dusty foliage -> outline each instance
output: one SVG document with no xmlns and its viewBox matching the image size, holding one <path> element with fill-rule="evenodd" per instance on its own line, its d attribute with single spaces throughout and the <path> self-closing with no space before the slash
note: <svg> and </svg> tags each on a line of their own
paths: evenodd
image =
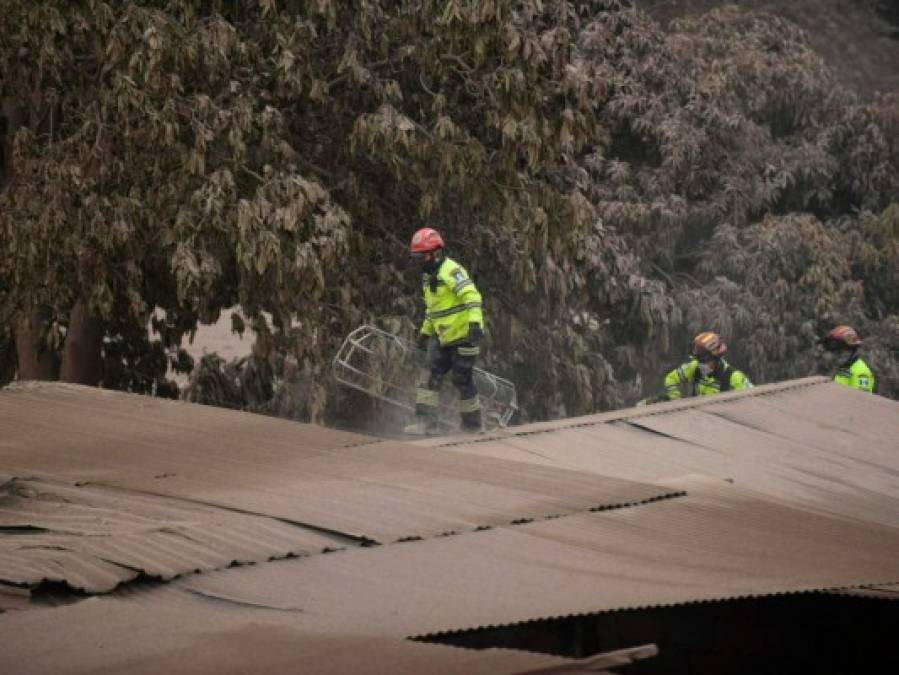
<svg viewBox="0 0 899 675">
<path fill-rule="evenodd" d="M 682 357 L 691 334 L 707 327 L 723 330 L 735 360 L 757 383 L 814 372 L 813 336 L 837 320 L 855 323 L 866 339 L 882 393 L 897 396 L 899 217 L 899 104 L 894 96 L 863 104 L 839 86 L 798 29 L 783 20 L 731 7 L 661 30 L 648 16 L 616 0 L 273 2 L 0 2 L 10 29 L 0 35 L 2 88 L 6 125 L 0 215 L 4 303 L 11 321 L 40 309 L 49 317 L 42 347 L 58 349 L 72 309 L 80 301 L 103 324 L 108 343 L 138 345 L 104 352 L 118 364 L 145 369 L 140 378 L 117 378 L 107 358 L 105 384 L 145 390 L 160 379 L 182 336 L 236 302 L 253 322 L 270 313 L 273 331 L 250 358 L 238 364 L 205 363 L 194 376 L 189 396 L 201 400 L 307 419 L 347 417 L 327 385 L 328 362 L 343 334 L 362 322 L 409 317 L 408 333 L 421 312 L 415 275 L 402 267 L 407 237 L 422 222 L 442 228 L 454 255 L 468 266 L 486 298 L 490 348 L 485 366 L 518 382 L 527 418 L 569 415 L 630 404 Z M 134 340 L 155 308 L 160 342 Z"/>
</svg>

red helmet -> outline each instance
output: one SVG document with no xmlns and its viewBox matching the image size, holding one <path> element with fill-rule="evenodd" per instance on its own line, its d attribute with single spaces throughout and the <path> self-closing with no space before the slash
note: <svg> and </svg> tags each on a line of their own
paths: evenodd
<svg viewBox="0 0 899 675">
<path fill-rule="evenodd" d="M 851 349 L 860 346 L 862 342 L 857 333 L 853 328 L 847 325 L 840 325 L 835 327 L 823 337 L 818 339 L 818 344 L 823 344 L 826 349 L 833 351 L 840 349 Z"/>
<path fill-rule="evenodd" d="M 726 345 L 716 333 L 707 331 L 699 334 L 694 338 L 692 350 L 692 356 L 701 359 L 711 357 L 719 358 L 726 352 Z"/>
<path fill-rule="evenodd" d="M 444 248 L 444 242 L 440 234 L 434 229 L 426 227 L 418 229 L 413 235 L 410 246 L 411 254 L 426 254 Z"/>
</svg>

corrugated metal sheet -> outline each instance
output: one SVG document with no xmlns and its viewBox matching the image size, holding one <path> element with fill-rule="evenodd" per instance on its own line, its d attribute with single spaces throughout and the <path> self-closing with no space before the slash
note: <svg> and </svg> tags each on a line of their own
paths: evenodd
<svg viewBox="0 0 899 675">
<path fill-rule="evenodd" d="M 581 511 L 640 503 L 671 494 L 657 485 L 486 458 L 471 458 L 463 463 L 452 455 L 395 442 L 377 442 L 369 438 L 263 416 L 70 385 L 48 384 L 0 391 L 0 437 L 3 441 L 0 470 L 21 477 L 43 472 L 67 479 L 110 485 L 309 524 L 319 528 L 383 542 L 461 531 Z"/>
<path fill-rule="evenodd" d="M 343 547 L 345 540 L 281 521 L 158 497 L 93 486 L 75 486 L 38 480 L 9 479 L 0 486 L 0 583 L 33 588 L 44 581 L 64 583 L 74 589 L 94 593 L 107 592 L 141 574 L 165 580 L 192 572 L 222 569 L 234 563 L 258 562 L 290 555 L 305 555 Z"/>
<path fill-rule="evenodd" d="M 577 663 L 560 657 L 498 649 L 478 651 L 409 641 L 402 638 L 364 633 L 308 631 L 290 621 L 294 615 L 216 602 L 194 596 L 169 592 L 165 588 L 125 599 L 107 595 L 50 611 L 11 612 L 0 615 L 0 672 L 21 675 L 64 675 L 116 673 L 142 674 L 177 673 L 186 675 L 263 674 L 302 673 L 306 675 L 386 675 L 430 673 L 488 675 L 520 672 Z"/>
<path fill-rule="evenodd" d="M 823 508 L 854 517 L 899 526 L 899 402 L 860 392 L 817 377 L 804 380 L 760 387 L 756 389 L 581 418 L 518 427 L 486 439 L 429 440 L 422 443 L 466 453 L 598 473 L 641 481 L 657 481 L 689 473 L 702 473 L 735 480 L 739 484 L 816 508 Z"/>
<path fill-rule="evenodd" d="M 0 615 L 0 671 L 12 664 L 28 664 L 29 672 L 92 672 L 101 665 L 112 671 L 126 663 L 145 668 L 194 661 L 187 656 L 197 655 L 200 668 L 248 666 L 277 667 L 297 672 L 337 672 L 359 656 L 329 650 L 292 651 L 310 635 L 343 635 L 349 640 L 342 648 L 363 650 L 363 641 L 353 646 L 350 636 L 366 638 L 372 668 L 383 667 L 399 638 L 552 617 L 709 600 L 887 584 L 899 581 L 899 533 L 895 529 L 800 509 L 704 477 L 682 481 L 690 496 L 633 509 L 573 515 L 521 526 L 288 560 L 189 577 L 149 592 L 125 597 L 105 596 L 50 611 L 10 612 Z M 422 672 L 422 663 L 398 655 L 391 672 Z M 452 661 L 442 665 L 435 655 L 436 672 L 481 672 Z M 526 669 L 496 655 L 496 673 Z M 45 649 L 47 635 L 59 636 L 51 652 Z M 222 661 L 213 654 L 221 648 L 230 658 Z"/>
<path fill-rule="evenodd" d="M 348 631 L 379 630 L 388 634 L 417 635 L 513 623 L 548 617 L 691 602 L 883 584 L 899 582 L 899 529 L 797 508 L 706 477 L 679 481 L 689 496 L 634 509 L 574 515 L 521 526 L 335 554 L 199 576 L 176 583 L 212 597 L 302 611 L 294 620 Z"/>
<path fill-rule="evenodd" d="M 52 509 L 52 503 L 3 503 L 6 527 L 50 529 L 6 536 L 1 545 L 35 536 L 104 544 L 26 560 L 25 574 L 54 562 L 73 578 L 98 584 L 143 560 L 163 574 L 174 573 L 178 564 L 217 563 L 235 547 L 255 551 L 260 540 L 278 539 L 281 531 L 232 536 L 230 516 L 255 519 L 264 514 L 388 541 L 540 517 L 529 524 L 279 561 L 190 576 L 160 587 L 122 592 L 47 610 L 0 613 L 0 672 L 215 672 L 385 672 L 496 672 L 532 671 L 567 664 L 559 659 L 498 650 L 475 652 L 403 641 L 405 637 L 568 615 L 749 596 L 856 588 L 887 590 L 899 585 L 899 529 L 868 521 L 894 522 L 896 404 L 812 380 L 716 397 L 533 427 L 454 447 L 515 453 L 517 462 L 390 443 L 264 418 L 247 420 L 244 414 L 56 385 L 0 392 L 0 472 L 29 478 L 44 473 L 108 483 L 104 486 L 53 485 L 73 508 Z M 217 540 L 202 540 L 201 550 L 148 544 L 168 515 L 180 526 L 221 533 Z M 591 506 L 630 503 L 685 491 L 689 495 L 628 509 L 586 513 Z M 22 555 L 7 556 L 8 568 L 21 574 Z M 696 472 L 731 477 L 737 484 L 690 475 Z M 865 476 L 888 473 L 864 493 Z M 864 445 L 850 447 L 854 427 Z M 117 495 L 132 506 L 118 510 Z M 269 444 L 266 427 L 277 425 Z M 582 472 L 559 470 L 562 462 Z"/>
</svg>

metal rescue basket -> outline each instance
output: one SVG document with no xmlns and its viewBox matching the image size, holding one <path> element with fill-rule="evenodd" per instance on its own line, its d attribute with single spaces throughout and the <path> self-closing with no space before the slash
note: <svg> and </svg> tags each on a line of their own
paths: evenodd
<svg viewBox="0 0 899 675">
<path fill-rule="evenodd" d="M 424 366 L 418 351 L 412 343 L 394 334 L 370 325 L 363 325 L 353 331 L 345 338 L 332 363 L 333 375 L 338 382 L 375 398 L 411 412 L 415 410 L 415 388 Z M 475 367 L 473 373 L 487 427 L 506 426 L 518 408 L 516 388 L 512 382 Z M 442 395 L 440 409 L 440 420 L 443 425 L 450 428 L 455 426 L 458 415 L 454 401 Z"/>
</svg>

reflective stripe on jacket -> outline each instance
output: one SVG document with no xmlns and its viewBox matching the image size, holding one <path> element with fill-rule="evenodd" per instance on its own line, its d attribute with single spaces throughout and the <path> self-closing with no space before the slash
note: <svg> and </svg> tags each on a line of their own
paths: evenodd
<svg viewBox="0 0 899 675">
<path fill-rule="evenodd" d="M 698 368 L 699 364 L 698 360 L 692 359 L 668 373 L 665 379 L 666 394 L 669 400 L 677 399 L 683 396 L 707 395 L 716 394 L 723 391 L 744 389 L 754 386 L 744 373 L 731 367 L 727 362 L 722 360 L 721 367 L 715 372 L 705 375 L 701 375 Z"/>
<path fill-rule="evenodd" d="M 423 292 L 426 314 L 420 331 L 422 335 L 437 336 L 440 344 L 445 346 L 468 340 L 469 324 L 474 323 L 483 328 L 482 297 L 465 269 L 453 260 L 445 258 L 435 273 L 425 273 L 422 278 Z"/>
<path fill-rule="evenodd" d="M 871 370 L 861 358 L 856 357 L 845 366 L 840 368 L 834 377 L 834 381 L 854 388 L 873 393 L 874 385 L 874 377 Z"/>
</svg>

